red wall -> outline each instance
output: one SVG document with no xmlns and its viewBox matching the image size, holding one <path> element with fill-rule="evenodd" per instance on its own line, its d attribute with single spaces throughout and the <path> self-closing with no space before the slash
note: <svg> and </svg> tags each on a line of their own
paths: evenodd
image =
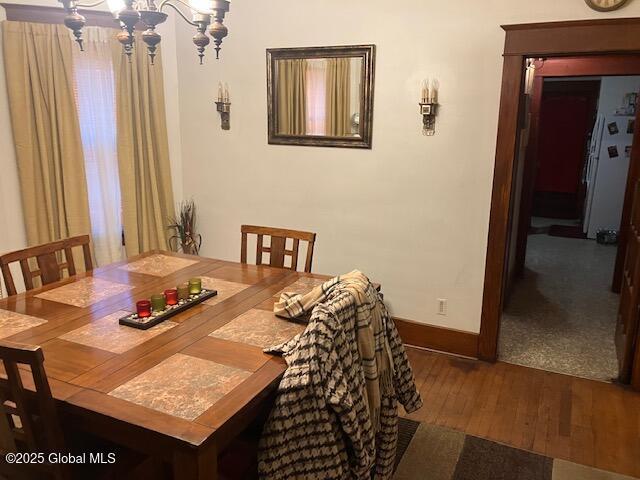
<svg viewBox="0 0 640 480">
<path fill-rule="evenodd" d="M 535 191 L 574 193 L 578 191 L 585 155 L 585 140 L 591 127 L 589 119 L 589 101 L 584 95 L 573 95 L 569 93 L 560 95 L 543 96 L 540 113 L 540 122 L 538 156 L 538 167 Z"/>
</svg>

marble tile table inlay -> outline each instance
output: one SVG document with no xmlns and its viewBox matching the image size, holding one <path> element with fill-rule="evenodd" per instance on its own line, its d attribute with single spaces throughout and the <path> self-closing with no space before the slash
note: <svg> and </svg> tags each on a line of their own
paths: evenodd
<svg viewBox="0 0 640 480">
<path fill-rule="evenodd" d="M 178 353 L 168 358 L 149 370 L 111 391 L 109 395 L 140 405 L 178 417 L 188 420 L 193 420 L 203 413 L 217 401 L 228 393 L 250 376 L 251 372 L 191 356 Z"/>
<path fill-rule="evenodd" d="M 263 310 L 253 309 L 237 317 L 222 327 L 209 334 L 210 336 L 236 342 L 248 344 L 263 348 L 279 344 L 292 338 L 296 335 L 305 330 L 306 325 L 293 322 L 276 317 L 272 312 Z"/>
<path fill-rule="evenodd" d="M 214 305 L 233 296 L 251 286 L 247 284 L 228 281 L 210 277 L 202 277 L 202 287 L 211 290 L 215 290 L 218 292 L 216 296 L 202 303 L 209 305 Z"/>
<path fill-rule="evenodd" d="M 125 352 L 138 345 L 176 326 L 176 322 L 165 321 L 147 330 L 141 330 L 118 324 L 120 318 L 130 313 L 126 311 L 118 311 L 105 317 L 95 320 L 90 323 L 79 328 L 71 331 L 59 337 L 61 339 L 97 348 L 119 354 Z"/>
<path fill-rule="evenodd" d="M 310 292 L 313 288 L 326 282 L 327 280 L 305 277 L 301 277 L 294 282 L 290 285 L 284 288 L 275 294 L 274 297 L 278 299 L 282 293 L 298 293 L 303 295 Z"/>
<path fill-rule="evenodd" d="M 93 277 L 87 277 L 60 287 L 37 294 L 36 298 L 58 302 L 83 308 L 90 306 L 105 299 L 131 290 L 133 286 L 121 284 Z"/>
<path fill-rule="evenodd" d="M 179 270 L 198 263 L 198 261 L 177 257 L 173 257 L 161 254 L 154 254 L 120 267 L 121 269 L 136 273 L 144 274 L 161 277 L 171 274 Z"/>
<path fill-rule="evenodd" d="M 33 327 L 46 323 L 47 320 L 23 314 L 0 309 L 0 338 L 5 338 Z"/>
</svg>

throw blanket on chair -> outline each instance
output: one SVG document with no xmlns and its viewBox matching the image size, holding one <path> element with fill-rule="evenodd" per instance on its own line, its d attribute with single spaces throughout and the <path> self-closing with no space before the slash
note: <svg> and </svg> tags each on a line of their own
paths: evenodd
<svg viewBox="0 0 640 480">
<path fill-rule="evenodd" d="M 304 332 L 285 344 L 265 350 L 283 355 L 289 366 L 279 386 L 276 402 L 263 431 L 259 455 L 259 472 L 262 479 L 371 479 L 391 479 L 397 440 L 397 401 L 401 402 L 408 413 L 417 410 L 422 404 L 402 342 L 378 292 L 362 273 L 355 271 L 332 279 L 303 296 L 284 293 L 274 308 L 275 314 L 290 318 L 306 318 L 311 313 L 308 326 Z"/>
</svg>

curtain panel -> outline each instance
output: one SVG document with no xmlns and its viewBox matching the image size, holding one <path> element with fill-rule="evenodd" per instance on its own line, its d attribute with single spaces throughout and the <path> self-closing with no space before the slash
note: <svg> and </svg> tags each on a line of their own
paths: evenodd
<svg viewBox="0 0 640 480">
<path fill-rule="evenodd" d="M 154 65 L 150 64 L 144 44 L 138 35 L 131 61 L 123 54 L 120 44 L 114 39 L 112 43 L 112 50 L 115 79 L 119 175 L 122 201 L 122 220 L 124 232 L 126 253 L 130 256 L 153 249 L 168 249 L 168 233 L 169 218 L 174 215 L 174 210 L 165 109 L 161 53 L 159 48 Z"/>
<path fill-rule="evenodd" d="M 73 87 L 72 42 L 67 28 L 62 25 L 5 21 L 2 25 L 4 59 L 13 135 L 19 172 L 24 216 L 28 243 L 34 245 L 82 234 L 87 234 L 91 232 L 83 152 Z"/>
<path fill-rule="evenodd" d="M 307 118 L 306 96 L 307 82 L 307 67 L 305 59 L 285 59 L 277 61 L 278 69 L 277 76 L 278 128 L 278 133 L 288 135 L 305 135 L 307 128 L 306 122 Z"/>
<path fill-rule="evenodd" d="M 350 58 L 328 58 L 327 63 L 326 100 L 326 135 L 342 137 L 351 135 L 350 102 L 350 90 L 351 86 L 350 77 Z"/>
</svg>

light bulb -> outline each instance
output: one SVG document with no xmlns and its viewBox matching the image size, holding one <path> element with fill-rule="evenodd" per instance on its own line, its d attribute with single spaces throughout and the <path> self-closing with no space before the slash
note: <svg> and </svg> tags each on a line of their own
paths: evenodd
<svg viewBox="0 0 640 480">
<path fill-rule="evenodd" d="M 212 6 L 210 0 L 189 0 L 189 4 L 191 8 L 199 13 L 212 14 L 213 12 Z"/>
<path fill-rule="evenodd" d="M 109 8 L 113 15 L 116 15 L 121 11 L 125 9 L 125 4 L 124 0 L 107 0 L 107 3 Z"/>
</svg>

